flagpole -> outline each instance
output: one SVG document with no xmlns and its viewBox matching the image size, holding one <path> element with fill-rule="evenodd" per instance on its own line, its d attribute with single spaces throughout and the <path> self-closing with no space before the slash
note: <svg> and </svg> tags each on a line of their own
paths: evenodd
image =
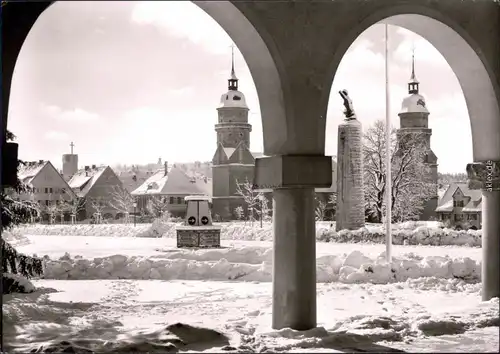
<svg viewBox="0 0 500 354">
<path fill-rule="evenodd" d="M 391 158 L 391 135 L 390 112 L 389 74 L 388 38 L 388 24 L 385 22 L 385 76 L 386 120 L 386 219 L 386 259 L 388 263 L 392 263 L 392 236 L 391 231 L 392 209 L 391 205 L 392 195 Z"/>
</svg>

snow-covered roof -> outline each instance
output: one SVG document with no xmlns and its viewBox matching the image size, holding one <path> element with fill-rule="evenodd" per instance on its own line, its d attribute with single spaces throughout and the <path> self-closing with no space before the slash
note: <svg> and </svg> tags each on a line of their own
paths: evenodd
<svg viewBox="0 0 500 354">
<path fill-rule="evenodd" d="M 192 194 L 209 195 L 211 194 L 211 179 L 206 178 L 206 183 L 204 178 L 194 176 L 190 176 L 177 167 L 173 167 L 168 172 L 166 176 L 165 173 L 164 168 L 160 169 L 130 194 L 137 196 L 140 195 L 168 195 L 183 194 L 188 195 Z"/>
<path fill-rule="evenodd" d="M 248 108 L 244 94 L 242 92 L 235 90 L 229 90 L 228 92 L 222 95 L 221 96 L 219 108 L 223 108 L 227 107 L 234 108 L 244 108 L 248 109 Z"/>
<path fill-rule="evenodd" d="M 68 184 L 75 192 L 78 196 L 83 197 L 88 193 L 99 178 L 102 174 L 109 166 L 97 166 L 99 167 L 92 168 L 86 169 L 88 170 L 82 169 L 78 170 L 72 177 L 68 183 Z"/>
<path fill-rule="evenodd" d="M 25 164 L 20 164 L 18 170 L 18 177 L 23 183 L 30 184 L 33 179 L 38 175 L 43 168 L 50 161 L 46 161 L 40 160 L 41 161 L 29 162 L 25 162 Z"/>
<path fill-rule="evenodd" d="M 453 211 L 453 197 L 458 189 L 463 193 L 463 195 L 470 198 L 470 201 L 462 209 L 463 212 L 477 212 L 481 211 L 482 192 L 479 190 L 469 189 L 467 183 L 452 183 L 448 188 L 440 200 L 436 209 L 436 212 L 449 212 Z"/>
<path fill-rule="evenodd" d="M 236 149 L 237 148 L 233 148 L 227 147 L 222 149 L 224 150 L 224 151 L 228 159 L 229 158 L 230 158 Z"/>
<path fill-rule="evenodd" d="M 429 113 L 429 112 L 426 106 L 426 102 L 424 97 L 422 95 L 418 94 L 411 94 L 411 95 L 403 99 L 402 105 L 401 109 L 399 113 L 411 113 L 416 112 L 425 113 Z"/>
</svg>

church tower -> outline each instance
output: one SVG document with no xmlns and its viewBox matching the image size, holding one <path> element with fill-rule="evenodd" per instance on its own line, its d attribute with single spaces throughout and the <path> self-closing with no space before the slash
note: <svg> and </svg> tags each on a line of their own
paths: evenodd
<svg viewBox="0 0 500 354">
<path fill-rule="evenodd" d="M 414 53 L 412 53 L 412 67 L 411 76 L 408 85 L 408 91 L 409 95 L 403 100 L 401 110 L 398 115 L 400 119 L 400 129 L 397 130 L 397 140 L 401 141 L 403 136 L 410 134 L 417 134 L 423 137 L 422 142 L 424 148 L 426 152 L 424 158 L 426 164 L 430 167 L 430 172 L 429 176 L 424 176 L 432 183 L 436 184 L 435 196 L 426 202 L 423 210 L 420 216 L 420 220 L 429 220 L 436 216 L 435 210 L 438 204 L 437 183 L 438 179 L 437 170 L 437 157 L 432 150 L 430 144 L 432 134 L 432 130 L 428 126 L 428 122 L 429 112 L 426 106 L 425 98 L 419 92 L 419 82 L 416 77 L 415 72 L 415 62 Z"/>
<path fill-rule="evenodd" d="M 73 153 L 74 144 L 72 141 L 70 145 L 71 150 L 71 154 L 63 154 L 62 163 L 62 172 L 63 178 L 67 181 L 69 181 L 74 174 L 78 171 L 78 155 Z"/>
<path fill-rule="evenodd" d="M 218 119 L 215 128 L 217 136 L 217 148 L 212 161 L 213 181 L 212 193 L 213 203 L 213 214 L 223 219 L 234 219 L 234 210 L 239 206 L 245 208 L 243 200 L 237 193 L 237 183 L 243 183 L 247 180 L 252 182 L 255 159 L 250 152 L 250 133 L 252 128 L 248 121 L 249 110 L 243 93 L 238 90 L 238 81 L 234 68 L 234 46 L 233 46 L 230 76 L 228 80 L 228 91 L 221 95 L 220 103 L 217 109 Z"/>
</svg>

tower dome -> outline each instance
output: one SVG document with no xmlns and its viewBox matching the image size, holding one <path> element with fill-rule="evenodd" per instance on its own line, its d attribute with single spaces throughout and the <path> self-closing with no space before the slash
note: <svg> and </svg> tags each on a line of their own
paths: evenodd
<svg viewBox="0 0 500 354">
<path fill-rule="evenodd" d="M 238 79 L 235 74 L 234 65 L 234 45 L 232 48 L 232 61 L 230 78 L 228 80 L 228 92 L 222 95 L 221 96 L 219 108 L 248 108 L 244 94 L 238 90 Z"/>
<path fill-rule="evenodd" d="M 414 54 L 412 54 L 412 70 L 410 79 L 408 83 L 408 90 L 409 96 L 403 99 L 401 109 L 399 113 L 412 113 L 416 112 L 421 113 L 429 113 L 428 108 L 427 110 L 425 99 L 419 92 L 419 82 L 416 77 L 415 72 L 415 65 Z"/>
</svg>

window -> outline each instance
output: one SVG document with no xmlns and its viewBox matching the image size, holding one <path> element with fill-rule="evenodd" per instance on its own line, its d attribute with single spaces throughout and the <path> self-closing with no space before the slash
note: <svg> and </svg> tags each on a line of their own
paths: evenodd
<svg viewBox="0 0 500 354">
<path fill-rule="evenodd" d="M 183 204 L 182 198 L 183 199 L 182 197 L 177 197 L 177 203 L 179 204 Z"/>
<path fill-rule="evenodd" d="M 45 205 L 48 206 L 50 205 L 49 200 L 45 200 Z"/>
<path fill-rule="evenodd" d="M 470 219 L 471 220 L 477 220 L 477 215 L 475 214 L 471 214 L 469 215 Z"/>
<path fill-rule="evenodd" d="M 49 193 L 49 188 L 44 188 L 44 191 L 46 194 Z"/>
<path fill-rule="evenodd" d="M 462 200 L 454 200 L 453 202 L 453 206 L 456 207 L 464 207 L 464 201 Z"/>
<path fill-rule="evenodd" d="M 53 188 L 51 188 L 53 187 L 49 188 L 49 193 L 53 193 Z"/>
<path fill-rule="evenodd" d="M 66 189 L 64 188 L 61 189 L 62 194 L 66 193 Z"/>
<path fill-rule="evenodd" d="M 175 198 L 171 196 L 169 199 L 169 204 L 175 204 L 174 199 Z"/>
</svg>

